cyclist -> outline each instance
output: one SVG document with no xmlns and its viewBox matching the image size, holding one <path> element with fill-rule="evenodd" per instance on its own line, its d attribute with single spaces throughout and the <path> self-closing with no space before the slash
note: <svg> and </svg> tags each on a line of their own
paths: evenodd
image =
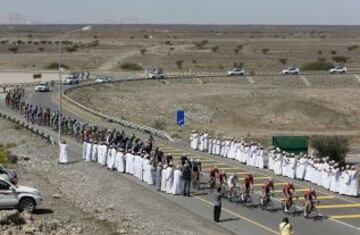
<svg viewBox="0 0 360 235">
<path fill-rule="evenodd" d="M 234 174 L 230 175 L 227 181 L 230 194 L 231 193 L 236 193 L 236 186 L 238 183 L 238 175 L 237 177 L 236 173 L 232 173 Z"/>
<path fill-rule="evenodd" d="M 198 186 L 196 187 L 200 188 L 200 183 L 201 167 L 201 163 L 199 159 L 196 159 L 198 160 L 192 162 L 192 167 L 193 183 L 193 187 Z"/>
<path fill-rule="evenodd" d="M 262 189 L 263 204 L 266 204 L 270 198 L 270 194 L 273 193 L 274 193 L 274 184 L 272 178 L 269 178 L 271 179 L 267 179 L 269 180 L 265 182 L 262 188 L 263 190 Z"/>
<path fill-rule="evenodd" d="M 244 179 L 244 192 L 246 196 L 248 196 L 250 192 L 250 190 L 254 190 L 253 189 L 254 182 L 253 177 L 251 173 L 249 173 L 249 175 L 248 173 Z"/>
<path fill-rule="evenodd" d="M 209 173 L 209 182 L 210 188 L 215 188 L 216 180 L 217 174 L 218 176 L 219 171 L 216 165 L 215 167 L 214 165 L 213 169 L 212 167 Z"/>
<path fill-rule="evenodd" d="M 307 216 L 314 208 L 314 200 L 316 200 L 319 205 L 319 201 L 317 200 L 317 196 L 315 191 L 314 188 L 311 187 L 309 190 L 304 192 L 305 206 L 304 215 Z"/>
<path fill-rule="evenodd" d="M 219 173 L 217 175 L 217 181 L 218 187 L 224 187 L 222 186 L 226 183 L 227 179 L 226 173 L 223 171 L 219 171 Z"/>
<path fill-rule="evenodd" d="M 283 192 L 285 196 L 285 206 L 284 211 L 287 212 L 288 212 L 289 207 L 292 205 L 293 201 L 293 196 L 295 196 L 297 197 L 293 183 L 289 182 L 288 182 L 284 185 L 283 190 Z"/>
</svg>

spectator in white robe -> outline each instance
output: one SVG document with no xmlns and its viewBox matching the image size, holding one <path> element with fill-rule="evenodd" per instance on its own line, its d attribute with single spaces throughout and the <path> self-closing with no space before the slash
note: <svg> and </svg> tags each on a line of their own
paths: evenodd
<svg viewBox="0 0 360 235">
<path fill-rule="evenodd" d="M 65 141 L 61 141 L 63 142 L 59 145 L 59 163 L 62 164 L 67 164 L 68 162 L 68 146 L 66 142 Z"/>
<path fill-rule="evenodd" d="M 305 180 L 310 182 L 311 180 L 314 168 L 314 159 L 311 155 L 310 158 L 308 160 L 307 166 L 304 179 Z"/>
<path fill-rule="evenodd" d="M 209 145 L 208 147 L 209 143 L 209 138 L 208 140 L 209 136 L 207 132 L 206 131 L 203 135 L 203 151 L 206 152 L 207 152 Z"/>
<path fill-rule="evenodd" d="M 345 169 L 343 169 L 341 174 L 340 177 L 340 189 L 339 194 L 342 195 L 350 195 L 350 188 L 351 180 L 350 169 L 350 165 L 347 165 Z"/>
<path fill-rule="evenodd" d="M 297 161 L 294 154 L 291 154 L 289 159 L 288 174 L 287 176 L 290 178 L 294 179 L 295 177 L 295 173 Z"/>
<path fill-rule="evenodd" d="M 133 169 L 133 156 L 131 152 L 129 151 L 128 151 L 125 156 L 126 164 L 126 173 L 131 174 L 133 170 L 132 167 Z"/>
<path fill-rule="evenodd" d="M 92 151 L 91 149 L 92 154 L 91 159 L 92 162 L 96 162 L 98 158 L 98 143 L 95 141 L 92 146 Z"/>
<path fill-rule="evenodd" d="M 92 151 L 92 140 L 90 140 L 90 141 L 86 143 L 86 151 L 85 160 L 86 162 L 90 162 L 91 161 Z"/>
<path fill-rule="evenodd" d="M 324 188 L 329 190 L 330 188 L 330 164 L 334 164 L 334 162 L 333 161 L 329 162 L 325 161 L 323 164 L 323 168 L 321 176 L 322 185 Z"/>
<path fill-rule="evenodd" d="M 213 148 L 213 137 L 209 137 L 208 146 L 208 151 L 206 151 L 210 154 L 212 154 Z"/>
<path fill-rule="evenodd" d="M 82 149 L 82 159 L 85 160 L 86 158 L 86 154 L 88 141 L 85 137 L 84 139 Z"/>
<path fill-rule="evenodd" d="M 161 172 L 162 172 L 161 175 L 161 190 L 162 192 L 166 192 L 166 174 L 168 166 L 168 165 L 165 164 Z"/>
<path fill-rule="evenodd" d="M 249 144 L 245 144 L 244 151 L 244 155 L 243 162 L 244 164 L 248 164 L 248 163 L 250 160 L 250 146 Z"/>
<path fill-rule="evenodd" d="M 339 168 L 339 164 L 337 163 L 335 163 L 330 169 L 330 191 L 338 193 L 339 191 L 339 186 L 340 175 L 341 173 Z"/>
<path fill-rule="evenodd" d="M 215 153 L 216 155 L 220 155 L 221 153 L 221 141 L 219 137 L 217 137 L 216 142 L 216 149 Z"/>
<path fill-rule="evenodd" d="M 272 149 L 268 152 L 268 169 L 272 170 L 273 172 L 274 170 L 274 161 L 275 151 L 276 150 Z"/>
<path fill-rule="evenodd" d="M 173 180 L 173 169 L 172 165 L 169 165 L 165 172 L 166 188 L 166 193 L 170 194 L 172 190 Z"/>
<path fill-rule="evenodd" d="M 133 157 L 134 155 L 133 160 L 134 176 L 138 178 L 140 180 L 142 180 L 142 171 L 143 171 L 142 167 L 143 167 L 141 163 L 141 158 L 140 153 L 135 153 L 134 152 Z"/>
<path fill-rule="evenodd" d="M 175 195 L 178 195 L 183 193 L 183 187 L 182 187 L 184 183 L 183 184 L 182 177 L 182 171 L 180 170 L 180 166 L 176 166 L 176 169 L 174 171 L 173 175 L 174 175 L 173 179 L 173 183 L 171 193 Z"/>
<path fill-rule="evenodd" d="M 190 137 L 191 148 L 195 150 L 199 149 L 198 148 L 199 142 L 199 136 L 197 132 L 196 131 L 192 131 L 191 138 Z"/>
<path fill-rule="evenodd" d="M 304 180 L 305 174 L 305 170 L 307 167 L 307 159 L 305 155 L 301 155 L 297 162 L 296 169 L 296 178 L 302 180 Z"/>
<path fill-rule="evenodd" d="M 288 169 L 290 164 L 289 157 L 284 151 L 282 153 L 284 157 L 283 156 L 282 163 L 282 176 L 286 176 L 287 178 L 288 174 Z"/>
<path fill-rule="evenodd" d="M 125 172 L 125 164 L 124 153 L 124 149 L 122 148 L 118 148 L 118 150 L 116 154 L 116 167 L 118 172 L 123 173 Z"/>
<path fill-rule="evenodd" d="M 199 140 L 198 149 L 199 151 L 203 151 L 204 147 L 204 137 L 203 133 L 199 133 Z"/>
<path fill-rule="evenodd" d="M 359 175 L 357 171 L 355 166 L 353 165 L 351 168 L 350 173 L 349 171 L 351 179 L 350 180 L 350 196 L 358 196 L 358 187 Z"/>
<path fill-rule="evenodd" d="M 146 167 L 144 167 L 145 171 L 144 172 L 144 176 L 146 176 L 146 180 L 144 179 L 145 182 L 150 185 L 154 184 L 153 174 L 152 173 L 153 169 L 152 169 L 153 167 L 151 163 L 150 158 L 151 157 L 147 156 L 144 161 L 144 165 L 146 161 Z"/>
<path fill-rule="evenodd" d="M 108 152 L 107 167 L 110 170 L 114 169 L 115 165 L 116 157 L 116 149 L 114 145 L 111 145 L 111 146 Z"/>
<path fill-rule="evenodd" d="M 274 174 L 278 175 L 282 175 L 282 171 L 283 169 L 282 165 L 283 161 L 282 159 L 283 157 L 281 153 L 279 152 L 275 155 L 274 162 Z"/>
<path fill-rule="evenodd" d="M 261 147 L 260 148 L 257 159 L 257 166 L 255 166 L 261 169 L 264 169 L 264 149 L 265 148 Z"/>
</svg>

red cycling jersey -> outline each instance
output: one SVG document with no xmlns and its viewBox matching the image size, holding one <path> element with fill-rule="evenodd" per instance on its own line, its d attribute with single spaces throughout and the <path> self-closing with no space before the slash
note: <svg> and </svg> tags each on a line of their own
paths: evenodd
<svg viewBox="0 0 360 235">
<path fill-rule="evenodd" d="M 216 174 L 218 174 L 219 170 L 214 168 L 210 170 L 210 177 L 216 177 Z"/>
<path fill-rule="evenodd" d="M 286 183 L 284 186 L 283 190 L 284 194 L 288 195 L 292 195 L 292 192 L 296 190 L 295 189 L 293 185 L 291 184 Z"/>
<path fill-rule="evenodd" d="M 273 191 L 274 189 L 274 185 L 272 181 L 270 181 L 266 182 L 263 186 L 263 190 L 267 193 L 269 193 L 271 188 Z"/>
<path fill-rule="evenodd" d="M 312 201 L 310 200 L 313 200 L 314 198 L 316 199 L 317 197 L 315 191 L 308 191 L 304 192 L 304 199 Z"/>
<path fill-rule="evenodd" d="M 250 188 L 250 184 L 253 184 L 253 177 L 251 175 L 247 175 L 244 179 L 244 182 L 246 189 Z"/>
<path fill-rule="evenodd" d="M 226 179 L 226 173 L 222 172 L 218 174 L 218 176 L 219 182 L 223 182 L 224 180 L 225 177 Z"/>
</svg>

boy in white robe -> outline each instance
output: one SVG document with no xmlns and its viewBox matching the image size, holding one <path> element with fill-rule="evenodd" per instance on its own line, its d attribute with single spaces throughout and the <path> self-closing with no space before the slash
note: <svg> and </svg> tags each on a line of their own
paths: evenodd
<svg viewBox="0 0 360 235">
<path fill-rule="evenodd" d="M 86 147 L 86 151 L 85 160 L 86 162 L 90 162 L 91 161 L 92 151 L 92 141 L 91 139 L 88 143 L 87 141 Z"/>
<path fill-rule="evenodd" d="M 86 154 L 87 148 L 88 140 L 85 138 L 83 142 L 82 151 L 82 159 L 85 160 L 86 158 Z"/>
<path fill-rule="evenodd" d="M 63 142 L 59 145 L 59 163 L 62 164 L 67 164 L 68 162 L 68 146 L 66 142 L 65 141 L 61 141 Z"/>
</svg>

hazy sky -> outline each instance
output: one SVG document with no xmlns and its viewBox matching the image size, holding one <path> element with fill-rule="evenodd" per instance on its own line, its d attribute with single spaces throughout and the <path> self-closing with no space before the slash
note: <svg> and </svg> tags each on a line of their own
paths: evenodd
<svg viewBox="0 0 360 235">
<path fill-rule="evenodd" d="M 33 22 L 46 23 L 160 23 L 165 23 L 172 24 L 176 23 L 197 24 L 352 24 L 360 25 L 360 0 L 58 0 L 0 0 L 0 18 L 5 18 L 14 13 L 21 15 Z"/>
</svg>

